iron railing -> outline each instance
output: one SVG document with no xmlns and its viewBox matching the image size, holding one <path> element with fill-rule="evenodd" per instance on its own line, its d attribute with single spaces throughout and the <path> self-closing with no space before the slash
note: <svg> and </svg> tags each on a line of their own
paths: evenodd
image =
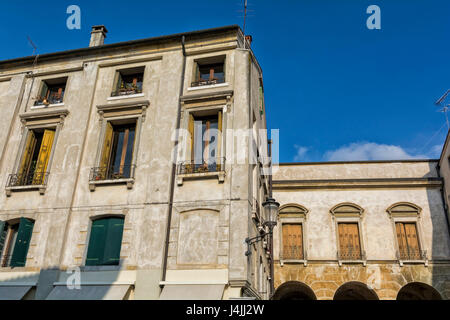
<svg viewBox="0 0 450 320">
<path fill-rule="evenodd" d="M 136 165 L 125 165 L 123 166 L 97 167 L 91 168 L 90 177 L 90 181 L 116 180 L 121 179 L 127 179 L 134 178 Z"/>
<path fill-rule="evenodd" d="M 197 81 L 191 82 L 191 87 L 197 87 L 202 86 L 213 85 L 223 83 L 225 83 L 225 79 L 223 78 L 217 78 L 213 79 L 202 79 Z"/>
<path fill-rule="evenodd" d="M 361 250 L 351 246 L 347 247 L 342 251 L 338 251 L 338 259 L 341 260 L 363 260 L 365 257 L 365 252 Z"/>
<path fill-rule="evenodd" d="M 133 87 L 131 88 L 122 88 L 112 92 L 111 95 L 112 97 L 129 95 L 142 93 L 142 88 Z"/>
<path fill-rule="evenodd" d="M 178 164 L 178 169 L 177 171 L 179 175 L 182 174 L 204 173 L 213 172 L 217 172 L 224 171 L 225 167 L 225 158 L 217 158 L 213 159 L 207 160 L 202 161 L 196 160 L 183 161 Z"/>
<path fill-rule="evenodd" d="M 283 259 L 288 260 L 303 260 L 304 258 L 303 254 L 303 250 L 302 246 L 284 246 L 283 249 Z"/>
<path fill-rule="evenodd" d="M 31 172 L 27 174 L 10 174 L 8 178 L 7 185 L 7 187 L 30 186 L 34 186 L 33 185 L 39 186 L 46 185 L 47 183 L 49 172 Z"/>
<path fill-rule="evenodd" d="M 64 91 L 61 95 L 55 94 L 51 95 L 47 98 L 38 97 L 38 99 L 36 100 L 34 105 L 37 106 L 53 104 L 63 103 L 64 93 Z"/>
<path fill-rule="evenodd" d="M 427 260 L 427 252 L 426 250 L 414 249 L 408 249 L 410 250 L 405 250 L 397 251 L 397 258 L 400 260 L 406 260 L 404 261 L 413 260 Z"/>
</svg>

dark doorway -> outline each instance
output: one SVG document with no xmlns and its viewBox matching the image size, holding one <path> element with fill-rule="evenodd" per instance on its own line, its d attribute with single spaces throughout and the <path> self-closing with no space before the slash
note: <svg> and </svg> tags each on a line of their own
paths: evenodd
<svg viewBox="0 0 450 320">
<path fill-rule="evenodd" d="M 316 300 L 316 297 L 313 291 L 310 287 L 303 283 L 295 281 L 290 281 L 285 283 L 284 283 L 278 287 L 273 296 L 271 300 Z"/>
</svg>

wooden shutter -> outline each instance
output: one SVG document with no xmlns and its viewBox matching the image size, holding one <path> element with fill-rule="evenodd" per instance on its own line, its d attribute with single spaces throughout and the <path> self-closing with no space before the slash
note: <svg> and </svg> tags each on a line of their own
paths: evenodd
<svg viewBox="0 0 450 320">
<path fill-rule="evenodd" d="M 396 223 L 396 230 L 398 243 L 399 249 L 400 259 L 404 259 L 407 255 L 408 252 L 407 245 L 405 230 L 404 225 L 403 223 Z"/>
<path fill-rule="evenodd" d="M 95 220 L 92 224 L 89 242 L 88 247 L 88 251 L 86 259 L 86 265 L 89 266 L 101 265 L 103 263 L 104 255 L 104 251 L 107 234 L 108 224 L 108 219 L 101 219 Z"/>
<path fill-rule="evenodd" d="M 217 171 L 221 171 L 222 169 L 222 149 L 221 151 L 222 143 L 222 132 L 223 124 L 222 126 L 223 119 L 223 115 L 222 111 L 219 111 L 218 114 L 218 131 L 217 142 L 217 146 L 216 150 L 217 150 L 216 158 L 217 167 Z"/>
<path fill-rule="evenodd" d="M 112 148 L 114 132 L 112 124 L 108 121 L 106 124 L 105 138 L 104 139 L 102 150 L 99 167 L 102 168 L 99 170 L 100 176 L 101 174 L 101 179 L 106 179 L 107 171 L 107 169 L 109 165 L 111 152 Z"/>
<path fill-rule="evenodd" d="M 408 247 L 409 256 L 411 260 L 417 260 L 421 259 L 420 254 L 420 249 L 417 234 L 416 224 L 414 223 L 406 223 L 404 224 L 405 230 L 406 240 Z"/>
<path fill-rule="evenodd" d="M 44 174 L 47 170 L 47 168 L 51 152 L 55 134 L 55 130 L 47 130 L 47 128 L 44 132 L 41 145 L 34 176 L 33 180 L 33 184 L 43 184 Z"/>
<path fill-rule="evenodd" d="M 195 125 L 194 117 L 191 112 L 190 114 L 189 112 L 189 121 L 188 128 L 190 136 L 191 139 L 190 144 L 191 160 L 194 160 L 194 123 Z"/>
<path fill-rule="evenodd" d="M 105 265 L 118 265 L 120 260 L 120 255 L 122 240 L 123 233 L 124 219 L 122 218 L 108 218 L 108 227 L 105 245 L 103 263 Z"/>
<path fill-rule="evenodd" d="M 303 260 L 303 249 L 302 224 L 283 224 L 283 231 L 282 229 L 283 237 L 283 259 L 288 259 Z"/>
<path fill-rule="evenodd" d="M 339 244 L 340 254 L 341 259 L 353 260 L 357 260 L 361 259 L 361 253 L 359 232 L 358 223 L 338 223 Z"/>
<path fill-rule="evenodd" d="M 17 236 L 14 247 L 10 264 L 11 267 L 24 267 L 26 263 L 26 259 L 28 251 L 33 229 L 34 225 L 34 221 L 24 218 L 20 218 L 20 222 Z"/>
<path fill-rule="evenodd" d="M 20 180 L 25 179 L 25 176 L 28 172 L 35 146 L 36 146 L 36 140 L 37 140 L 33 131 L 29 131 L 27 137 L 24 151 L 23 152 L 18 172 Z M 22 182 L 25 180 L 21 181 Z"/>
<path fill-rule="evenodd" d="M 40 97 L 41 99 L 48 98 L 48 91 L 49 91 L 47 83 L 44 81 L 42 81 L 42 86 L 40 94 Z"/>
</svg>

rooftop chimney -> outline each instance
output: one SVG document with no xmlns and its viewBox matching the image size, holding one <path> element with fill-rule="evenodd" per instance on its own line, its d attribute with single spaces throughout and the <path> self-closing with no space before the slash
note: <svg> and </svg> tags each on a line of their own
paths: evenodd
<svg viewBox="0 0 450 320">
<path fill-rule="evenodd" d="M 246 35 L 245 38 L 245 39 L 248 43 L 250 47 L 251 46 L 252 40 L 252 36 L 250 35 Z"/>
<path fill-rule="evenodd" d="M 106 37 L 106 33 L 108 32 L 105 26 L 103 25 L 97 25 L 92 27 L 91 36 L 89 47 L 99 46 L 104 44 L 104 40 Z"/>
</svg>

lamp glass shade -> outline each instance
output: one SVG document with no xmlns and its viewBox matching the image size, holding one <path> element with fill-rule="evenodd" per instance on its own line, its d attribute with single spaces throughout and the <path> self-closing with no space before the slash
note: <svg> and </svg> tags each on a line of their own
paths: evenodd
<svg viewBox="0 0 450 320">
<path fill-rule="evenodd" d="M 274 227 L 277 223 L 278 217 L 278 211 L 280 206 L 281 205 L 272 198 L 269 198 L 262 204 L 264 209 L 265 215 L 265 224 L 270 227 Z"/>
</svg>

